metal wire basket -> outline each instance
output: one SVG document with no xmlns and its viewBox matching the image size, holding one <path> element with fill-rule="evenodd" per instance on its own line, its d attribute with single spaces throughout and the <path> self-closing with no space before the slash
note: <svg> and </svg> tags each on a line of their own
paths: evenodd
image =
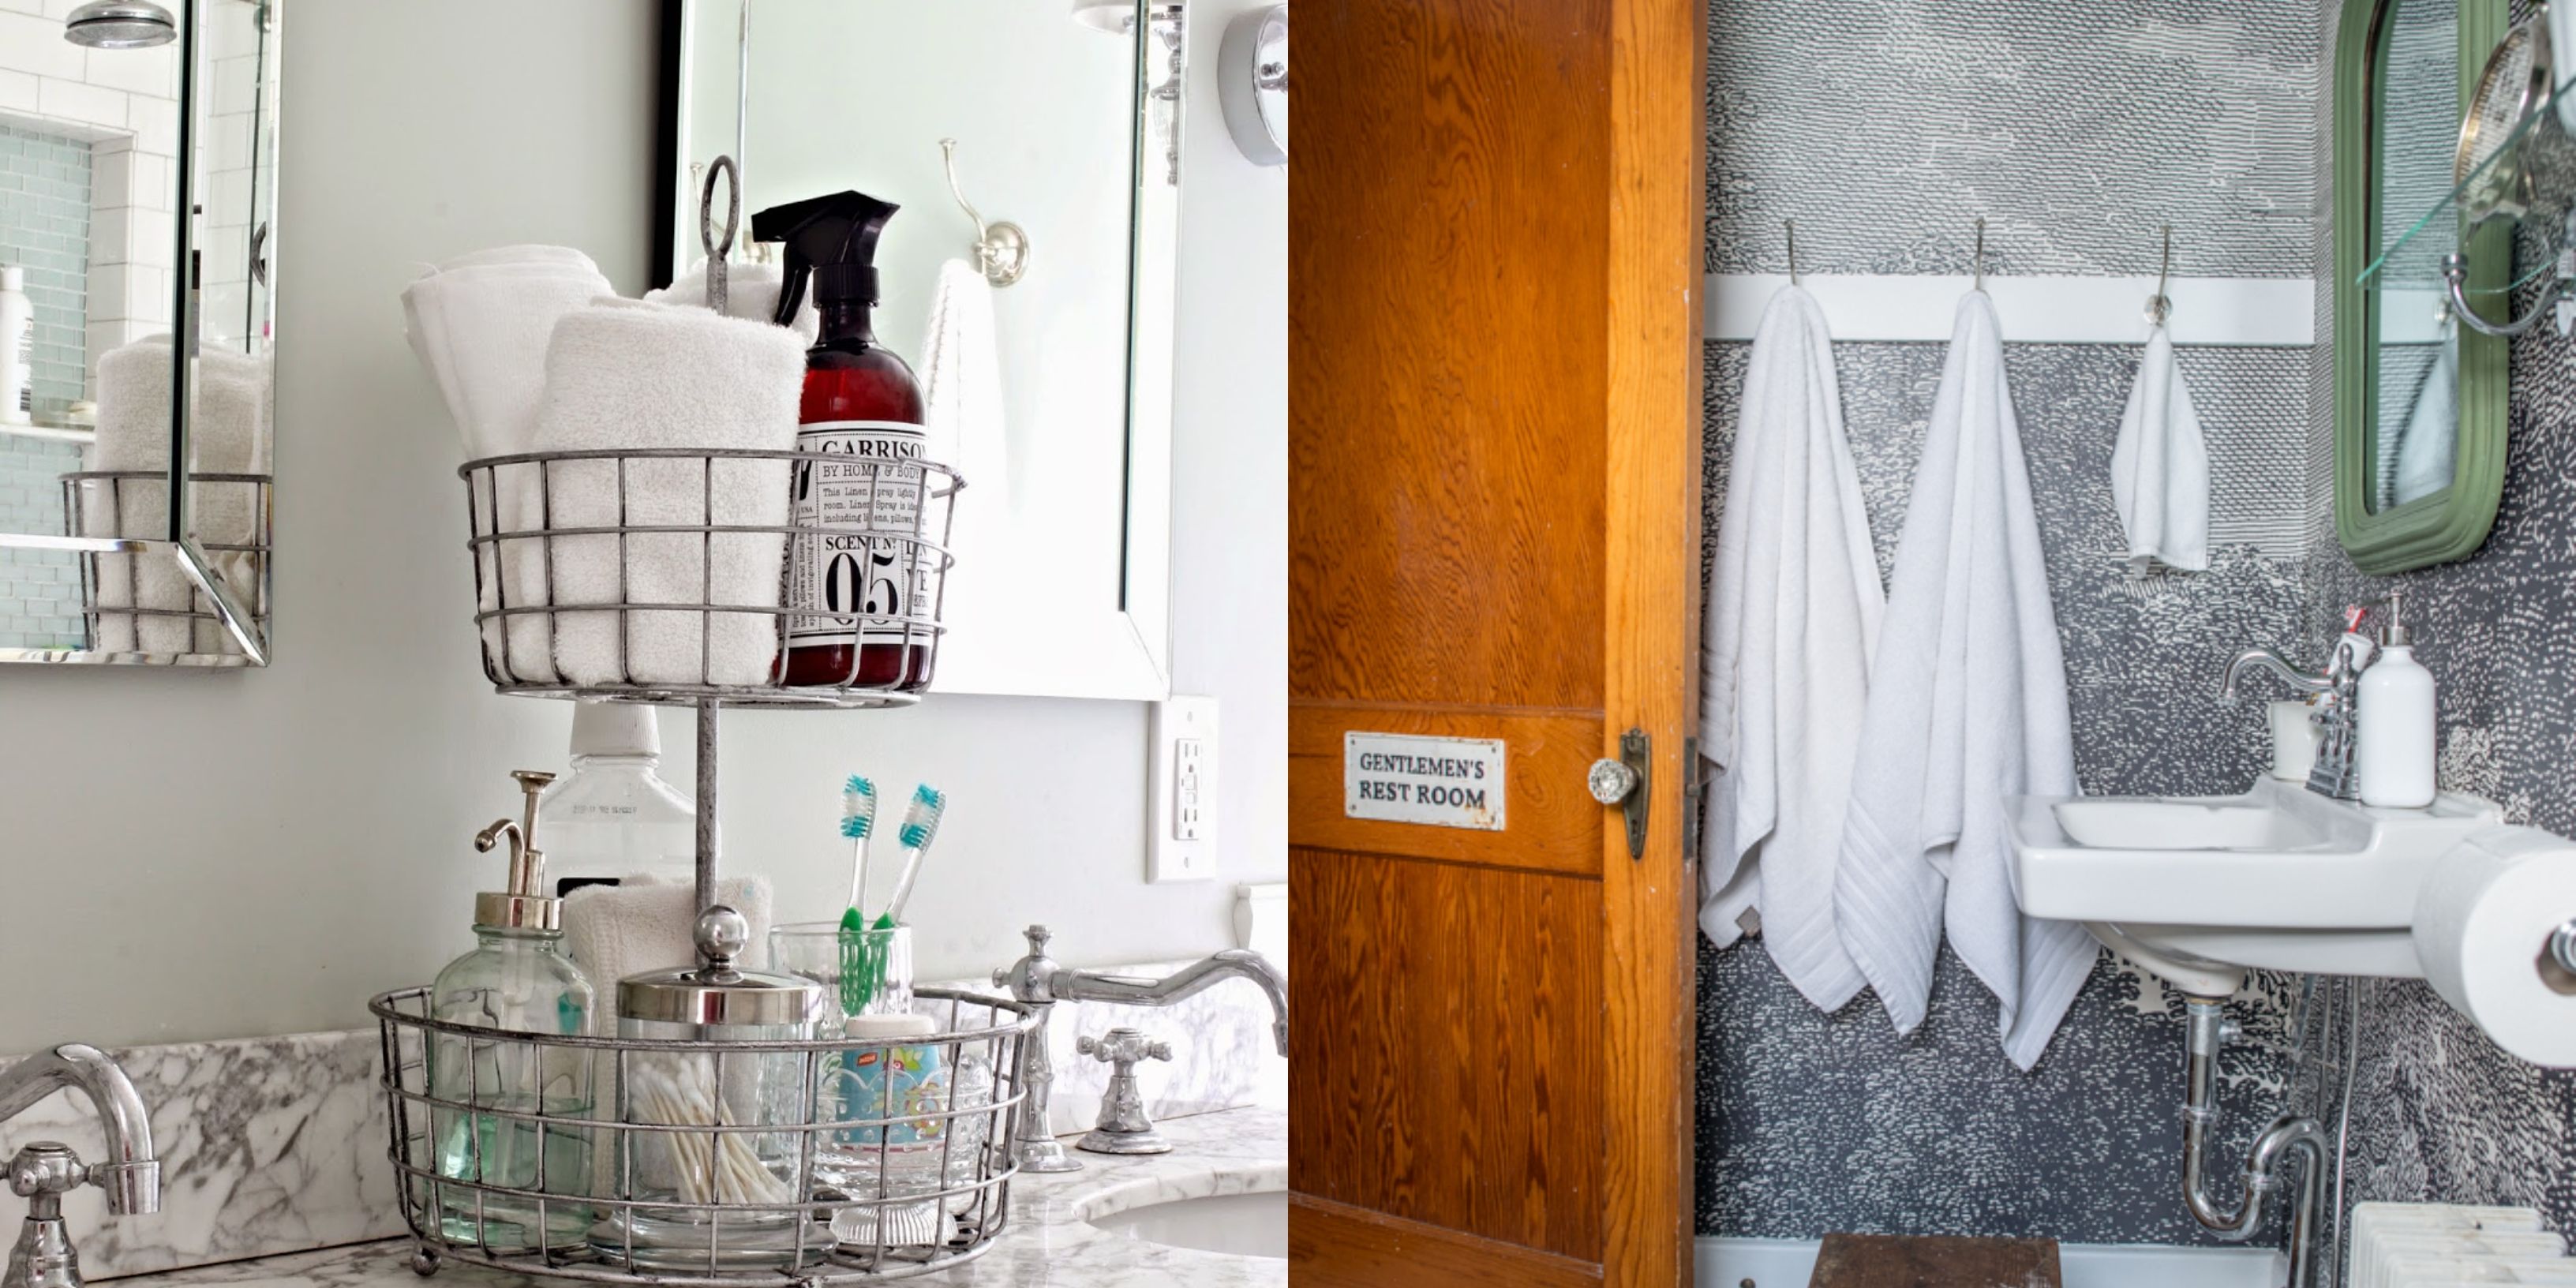
<svg viewBox="0 0 2576 1288">
<path fill-rule="evenodd" d="M 427 1276 L 448 1258 L 516 1272 L 625 1283 L 719 1286 L 840 1283 L 927 1275 L 980 1257 L 1009 1225 L 1010 1121 L 1022 1097 L 1022 1047 L 1035 1022 L 1028 1006 L 1010 1000 L 928 988 L 916 990 L 917 1008 L 944 1021 L 931 1037 L 713 1042 L 519 1033 L 433 1020 L 429 988 L 410 988 L 375 997 L 400 1203 L 416 1245 L 413 1269 Z M 700 1065 L 721 1109 L 681 1124 L 650 1112 L 653 1070 Z M 725 1201 L 717 1170 L 740 1155 L 776 1160 L 779 1190 L 754 1202 Z M 950 1071 L 944 1091 L 900 1093 L 889 1076 L 855 1096 L 851 1079 L 900 1059 Z M 703 1160 L 695 1199 L 671 1197 L 655 1169 Z M 513 1067 L 549 1073 L 539 1095 L 502 1094 L 500 1070 Z"/>
<path fill-rule="evenodd" d="M 106 651 L 209 656 L 238 653 L 221 615 L 167 554 L 79 551 L 81 610 L 89 648 Z M 250 473 L 204 472 L 188 474 L 196 545 L 246 606 L 261 633 L 268 629 L 271 601 L 271 527 L 273 475 Z M 62 475 L 65 536 L 79 538 L 118 537 L 160 539 L 169 531 L 169 473 L 155 470 L 75 471 Z"/>
<path fill-rule="evenodd" d="M 964 482 L 946 465 L 926 460 L 747 449 L 632 449 L 533 453 L 481 459 L 463 466 L 486 675 L 504 693 L 749 706 L 864 707 L 915 702 L 936 671 L 955 499 Z"/>
</svg>

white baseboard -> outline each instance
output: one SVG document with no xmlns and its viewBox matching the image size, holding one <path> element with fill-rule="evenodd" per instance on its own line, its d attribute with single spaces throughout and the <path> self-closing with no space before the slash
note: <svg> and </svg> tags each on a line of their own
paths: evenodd
<svg viewBox="0 0 2576 1288">
<path fill-rule="evenodd" d="M 2269 1250 L 2192 1248 L 2140 1245 L 2061 1244 L 2060 1251 L 2064 1288 L 2278 1288 L 2287 1275 L 2287 1257 Z M 1696 1239 L 1694 1288 L 1806 1288 L 1819 1250 L 1818 1241 L 1706 1237 Z"/>
</svg>

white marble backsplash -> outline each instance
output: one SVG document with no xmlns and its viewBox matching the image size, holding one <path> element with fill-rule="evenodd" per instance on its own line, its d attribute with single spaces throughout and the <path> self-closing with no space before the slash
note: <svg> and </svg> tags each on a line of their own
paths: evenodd
<svg viewBox="0 0 2576 1288">
<path fill-rule="evenodd" d="M 378 1029 L 356 1030 L 113 1050 L 149 1108 L 163 1174 L 163 1210 L 152 1216 L 109 1219 L 99 1191 L 85 1187 L 64 1201 L 87 1276 L 104 1279 L 347 1244 L 404 1233 L 390 1168 Z M 1055 1133 L 1088 1129 L 1095 1120 L 1110 1068 L 1075 1051 L 1076 1039 L 1125 1025 L 1171 1044 L 1174 1060 L 1140 1066 L 1139 1079 L 1152 1115 L 1172 1119 L 1248 1106 L 1285 1110 L 1286 1064 L 1272 1045 L 1270 1004 L 1254 985 L 1230 979 L 1175 1005 L 1160 1009 L 1059 1002 L 1048 1035 L 1057 1076 L 1051 1116 Z M 91 1161 L 103 1156 L 99 1129 L 85 1099 L 61 1092 L 0 1127 L 0 1161 L 31 1141 L 60 1140 Z M 1186 962 L 1117 966 L 1118 973 L 1158 978 Z M 987 979 L 950 983 L 951 988 L 995 994 Z"/>
<path fill-rule="evenodd" d="M 384 1095 L 378 1084 L 379 1038 L 370 1030 L 152 1046 L 113 1051 L 148 1107 L 164 1182 L 160 1213 L 109 1219 L 100 1190 L 86 1187 L 66 1197 L 64 1207 L 88 1278 L 138 1274 L 378 1238 L 403 1232 L 390 1173 Z M 100 1128 L 86 1098 L 64 1091 L 0 1126 L 0 1158 L 38 1140 L 61 1140 L 90 1162 L 105 1156 Z"/>
</svg>

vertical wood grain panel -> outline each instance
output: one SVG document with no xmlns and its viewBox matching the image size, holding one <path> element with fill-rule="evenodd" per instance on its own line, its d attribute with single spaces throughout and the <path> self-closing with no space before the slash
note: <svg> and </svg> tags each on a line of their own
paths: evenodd
<svg viewBox="0 0 2576 1288">
<path fill-rule="evenodd" d="M 1700 769 L 1684 748 L 1697 723 L 1703 364 L 1699 294 L 1704 253 L 1706 5 L 1692 0 L 1617 0 L 1613 35 L 1607 440 L 1605 756 L 1624 727 L 1643 728 L 1654 740 L 1649 835 L 1641 858 L 1628 858 L 1617 816 L 1604 817 L 1606 1099 L 1619 1108 L 1607 1118 L 1605 1280 L 1617 1284 L 1682 1285 L 1692 1281 L 1692 1103 L 1672 1089 L 1694 1087 L 1695 873 L 1682 841 L 1685 782 Z"/>
<path fill-rule="evenodd" d="M 1293 696 L 1598 708 L 1601 696 L 1603 416 L 1608 318 L 1600 306 L 1606 249 L 1610 0 L 1410 0 L 1318 5 L 1298 15 L 1298 160 L 1291 177 L 1291 568 L 1298 594 L 1289 625 Z"/>
<path fill-rule="evenodd" d="M 1598 1261 L 1601 1247 L 1602 1030 L 1598 978 L 1602 943 L 1597 881 L 1301 849 L 1291 851 L 1290 896 L 1298 922 L 1291 946 L 1292 1044 L 1298 1055 L 1291 1087 L 1291 1188 L 1299 1193 L 1587 1261 Z"/>
</svg>

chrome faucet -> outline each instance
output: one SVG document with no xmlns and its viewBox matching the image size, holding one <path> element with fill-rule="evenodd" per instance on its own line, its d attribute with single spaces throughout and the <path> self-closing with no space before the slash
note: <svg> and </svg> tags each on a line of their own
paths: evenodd
<svg viewBox="0 0 2576 1288">
<path fill-rule="evenodd" d="M 1018 1108 L 1012 1150 L 1019 1167 L 1034 1172 L 1067 1172 L 1081 1168 L 1049 1131 L 1049 1106 L 1054 1071 L 1046 1042 L 1053 1003 L 1060 1001 L 1098 1001 L 1150 1007 L 1167 1006 L 1228 978 L 1244 978 L 1260 987 L 1274 1008 L 1273 1040 L 1283 1057 L 1289 1050 L 1288 1009 L 1285 977 L 1259 953 L 1238 949 L 1221 951 L 1157 980 L 1065 968 L 1046 955 L 1051 933 L 1042 925 L 1032 925 L 1024 932 L 1031 951 L 1011 967 L 993 972 L 993 984 L 1008 988 L 1015 999 L 1034 1008 L 1036 1022 L 1025 1041 L 1023 1067 L 1023 1098 Z"/>
<path fill-rule="evenodd" d="M 2325 674 L 2303 671 L 2288 661 L 2276 650 L 2265 647 L 2253 647 L 2238 653 L 2227 666 L 2219 695 L 2222 700 L 2233 701 L 2238 697 L 2239 684 L 2247 670 L 2258 668 L 2271 671 L 2296 691 L 2308 694 L 2326 693 L 2333 689 L 2333 680 Z"/>
<path fill-rule="evenodd" d="M 0 1123 L 14 1117 L 62 1088 L 82 1091 L 98 1117 L 108 1158 L 85 1166 L 69 1148 L 56 1142 L 34 1142 L 21 1149 L 8 1165 L 10 1191 L 31 1201 L 19 1240 L 0 1279 L 0 1288 L 82 1288 L 76 1255 L 61 1215 L 61 1195 L 89 1183 L 104 1189 L 109 1213 L 120 1216 L 152 1214 L 160 1208 L 160 1177 L 146 1106 L 117 1062 L 95 1047 L 68 1043 L 27 1058 L 0 1073 Z"/>
</svg>

